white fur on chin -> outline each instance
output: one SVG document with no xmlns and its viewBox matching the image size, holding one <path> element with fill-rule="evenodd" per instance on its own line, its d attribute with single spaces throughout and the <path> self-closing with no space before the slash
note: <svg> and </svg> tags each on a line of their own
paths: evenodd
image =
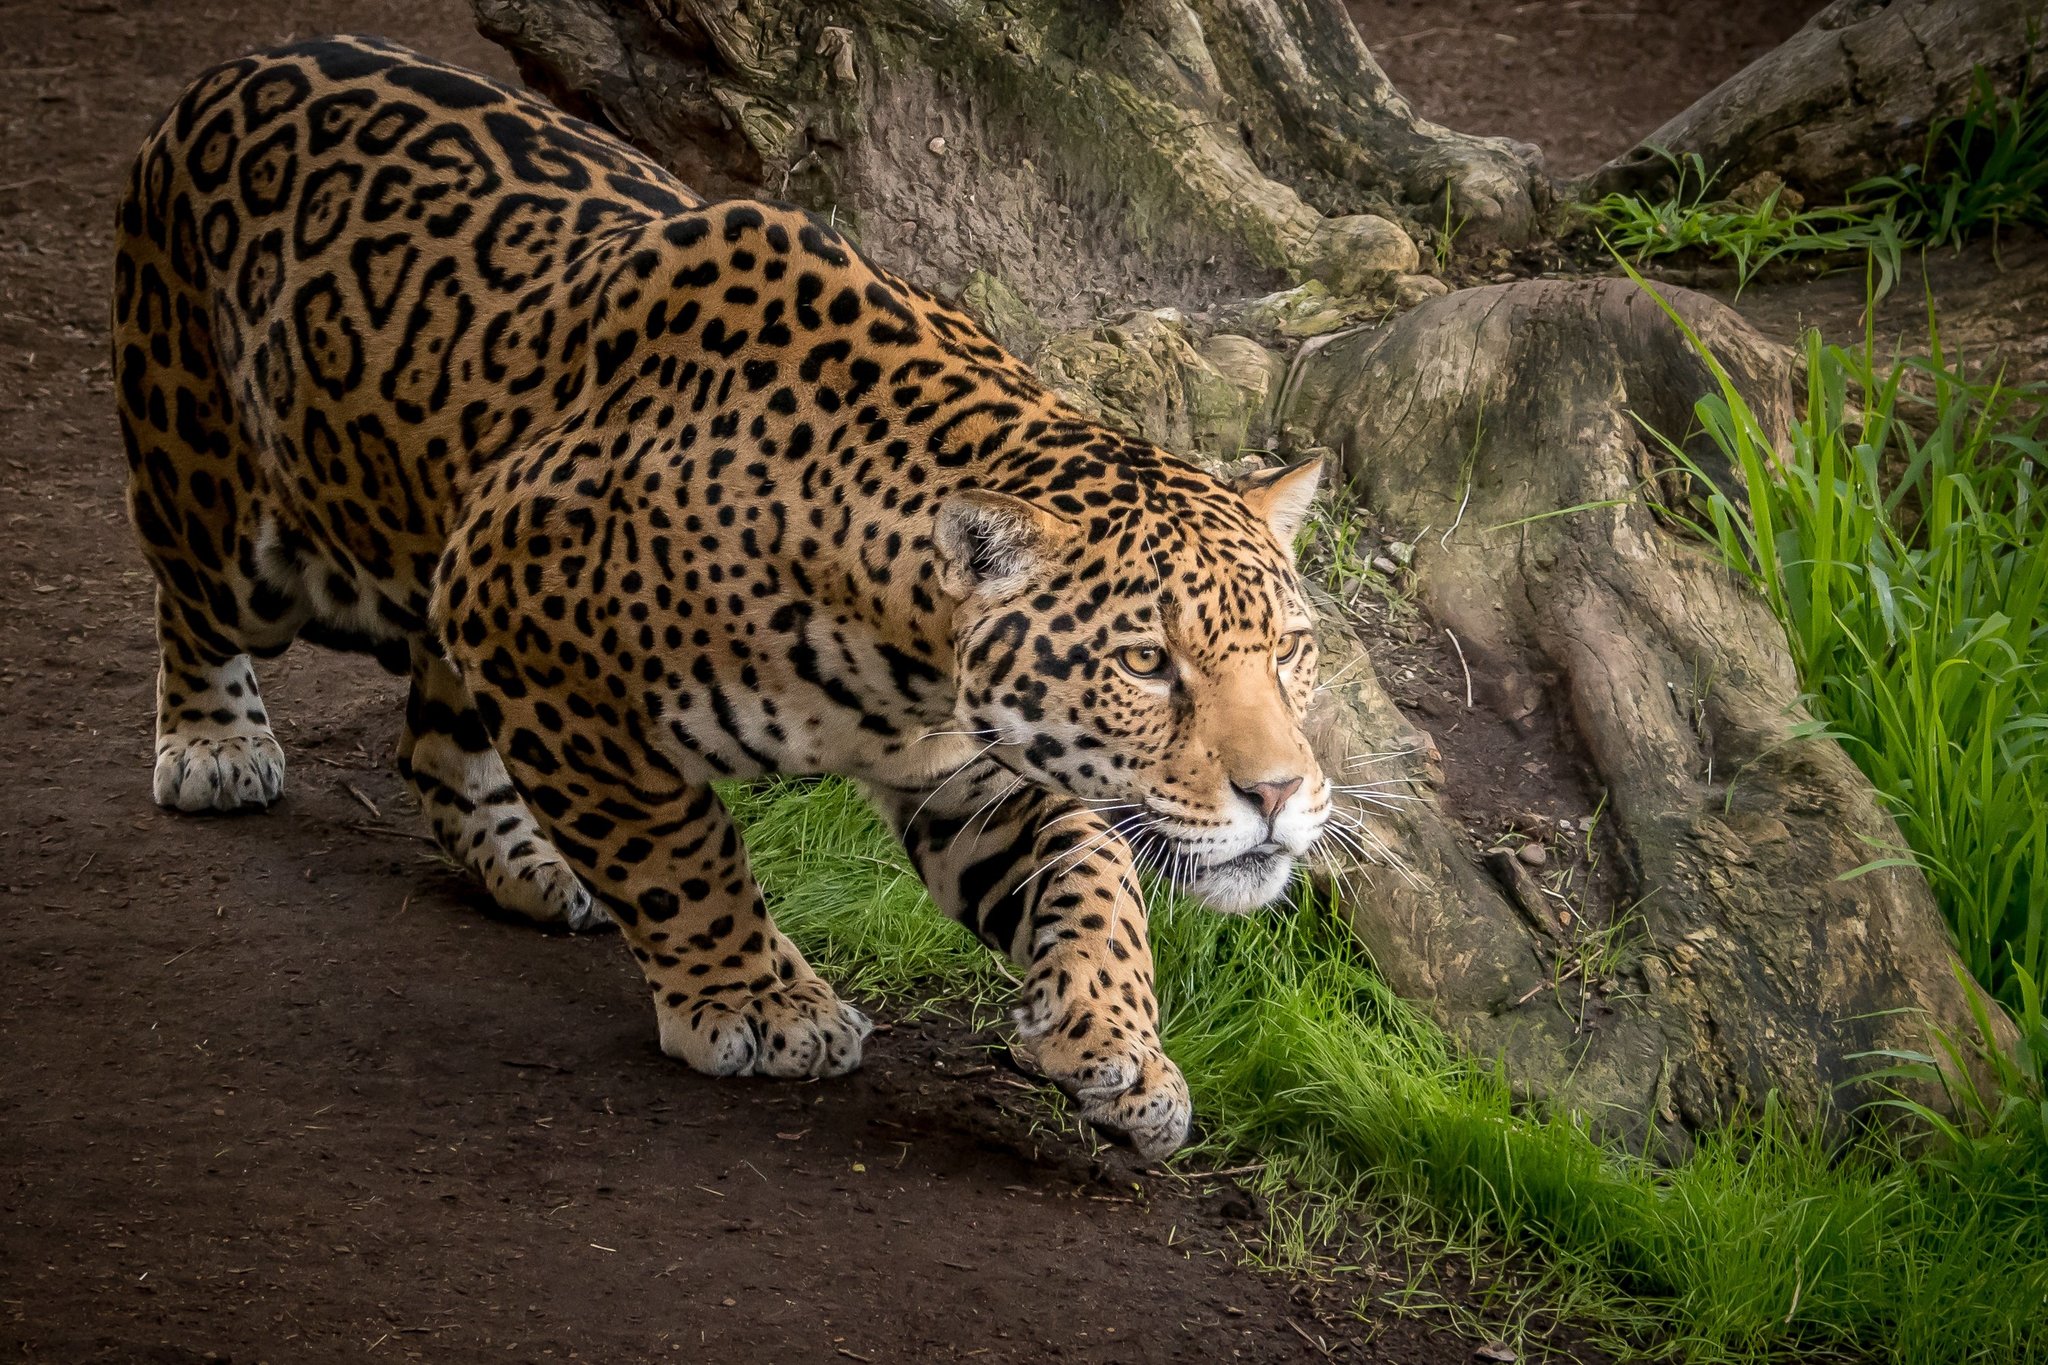
<svg viewBox="0 0 2048 1365">
<path fill-rule="evenodd" d="M 1207 869 L 1189 879 L 1182 889 L 1217 913 L 1238 915 L 1247 914 L 1271 904 L 1284 894 L 1292 878 L 1294 857 L 1277 851 L 1255 864 Z"/>
</svg>

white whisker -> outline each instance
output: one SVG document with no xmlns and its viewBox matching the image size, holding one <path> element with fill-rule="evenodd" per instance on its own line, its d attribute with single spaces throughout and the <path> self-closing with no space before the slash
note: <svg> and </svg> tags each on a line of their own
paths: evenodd
<svg viewBox="0 0 2048 1365">
<path fill-rule="evenodd" d="M 992 740 L 972 757 L 944 779 L 929 792 L 906 823 L 906 828 L 914 824 L 923 811 L 938 794 L 963 774 L 974 768 L 981 757 L 997 745 L 1001 740 Z"/>
<path fill-rule="evenodd" d="M 1026 783 L 1023 777 L 1014 777 L 1009 785 L 1000 789 L 967 817 L 962 823 L 962 830 L 966 829 L 979 815 L 982 819 L 984 832 L 986 831 L 988 818 L 991 818 L 996 807 Z"/>
<path fill-rule="evenodd" d="M 978 730 L 930 731 L 919 736 L 917 742 L 940 737 L 976 737 L 999 734 L 1004 727 L 992 727 Z"/>
<path fill-rule="evenodd" d="M 1324 692 L 1335 686 L 1338 680 L 1351 671 L 1367 661 L 1369 656 L 1362 650 L 1334 674 L 1319 683 L 1314 690 L 1317 694 Z"/>
<path fill-rule="evenodd" d="M 1370 752 L 1347 756 L 1342 765 L 1344 770 L 1348 771 L 1375 762 L 1381 762 L 1413 756 L 1421 750 L 1411 747 L 1402 749 Z"/>
<path fill-rule="evenodd" d="M 1066 865 L 1061 871 L 1069 871 L 1078 866 L 1099 846 L 1114 839 L 1122 829 L 1144 818 L 1145 812 L 1138 813 L 1087 837 L 1075 846 L 1052 854 L 1038 868 L 1011 890 L 1013 894 L 1019 891 L 1064 860 Z"/>
</svg>

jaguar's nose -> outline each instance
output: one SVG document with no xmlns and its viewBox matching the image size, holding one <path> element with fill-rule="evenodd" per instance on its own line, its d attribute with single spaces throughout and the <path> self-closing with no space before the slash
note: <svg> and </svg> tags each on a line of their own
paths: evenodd
<svg viewBox="0 0 2048 1365">
<path fill-rule="evenodd" d="M 1235 791 L 1259 810 L 1268 822 L 1274 819 L 1290 797 L 1301 787 L 1303 779 L 1298 775 L 1287 779 L 1265 781 L 1248 784 L 1231 783 Z"/>
</svg>

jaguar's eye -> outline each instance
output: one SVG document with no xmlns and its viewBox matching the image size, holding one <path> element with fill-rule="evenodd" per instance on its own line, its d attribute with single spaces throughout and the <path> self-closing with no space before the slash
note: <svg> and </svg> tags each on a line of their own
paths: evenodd
<svg viewBox="0 0 2048 1365">
<path fill-rule="evenodd" d="M 1276 663 L 1283 668 L 1292 664 L 1303 654 L 1311 637 L 1308 631 L 1298 631 L 1290 634 L 1283 639 L 1276 653 Z"/>
<path fill-rule="evenodd" d="M 1132 676 L 1141 679 L 1153 679 L 1161 676 L 1166 672 L 1169 660 L 1166 651 L 1160 647 L 1148 645 L 1133 645 L 1119 649 L 1114 656 L 1121 667 Z"/>
</svg>

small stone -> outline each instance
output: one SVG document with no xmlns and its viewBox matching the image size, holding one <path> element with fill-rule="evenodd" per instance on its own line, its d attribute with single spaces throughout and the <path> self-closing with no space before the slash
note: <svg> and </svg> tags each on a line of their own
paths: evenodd
<svg viewBox="0 0 2048 1365">
<path fill-rule="evenodd" d="M 1524 865 L 1533 868 L 1543 867 L 1547 861 L 1547 852 L 1541 844 L 1530 843 L 1523 846 L 1517 851 L 1517 856 Z"/>
<path fill-rule="evenodd" d="M 1741 207 L 1755 212 L 1776 197 L 1775 207 L 1797 212 L 1804 205 L 1803 197 L 1795 190 L 1789 188 L 1781 176 L 1773 172 L 1765 171 L 1743 182 L 1728 193 L 1727 200 Z"/>
<path fill-rule="evenodd" d="M 945 156 L 947 149 L 947 142 L 943 136 L 934 136 L 927 143 L 927 151 L 936 156 Z"/>
<path fill-rule="evenodd" d="M 1263 412 L 1284 381 L 1287 370 L 1285 359 L 1248 337 L 1229 333 L 1220 333 L 1213 336 L 1199 348 L 1200 354 L 1232 387 L 1242 392 L 1247 403 L 1259 412 Z"/>
<path fill-rule="evenodd" d="M 1385 556 L 1377 556 L 1371 562 L 1373 567 L 1383 574 L 1392 577 L 1398 575 L 1401 567 L 1393 560 Z"/>
<path fill-rule="evenodd" d="M 1514 1365 L 1518 1358 L 1517 1353 L 1503 1341 L 1487 1341 L 1473 1351 L 1473 1359 L 1495 1365 Z"/>
<path fill-rule="evenodd" d="M 1397 277 L 1394 286 L 1394 301 L 1400 308 L 1411 308 L 1433 298 L 1443 296 L 1449 292 L 1449 288 L 1441 279 L 1425 274 L 1408 274 Z"/>
<path fill-rule="evenodd" d="M 1398 276 L 1414 273 L 1419 265 L 1419 252 L 1412 239 L 1391 221 L 1367 213 L 1326 219 L 1317 225 L 1308 243 L 1305 263 L 1308 275 L 1323 282 L 1335 296 L 1350 296 L 1375 291 Z"/>
<path fill-rule="evenodd" d="M 1323 335 L 1377 316 L 1384 308 L 1372 297 L 1348 300 L 1332 297 L 1332 291 L 1320 280 L 1311 279 L 1294 288 L 1255 299 L 1242 307 L 1239 322 L 1256 333 L 1272 333 L 1282 337 L 1300 339 Z"/>
<path fill-rule="evenodd" d="M 1388 541 L 1384 547 L 1387 555 L 1397 563 L 1405 567 L 1412 564 L 1416 548 L 1411 544 L 1398 541 Z"/>
</svg>

